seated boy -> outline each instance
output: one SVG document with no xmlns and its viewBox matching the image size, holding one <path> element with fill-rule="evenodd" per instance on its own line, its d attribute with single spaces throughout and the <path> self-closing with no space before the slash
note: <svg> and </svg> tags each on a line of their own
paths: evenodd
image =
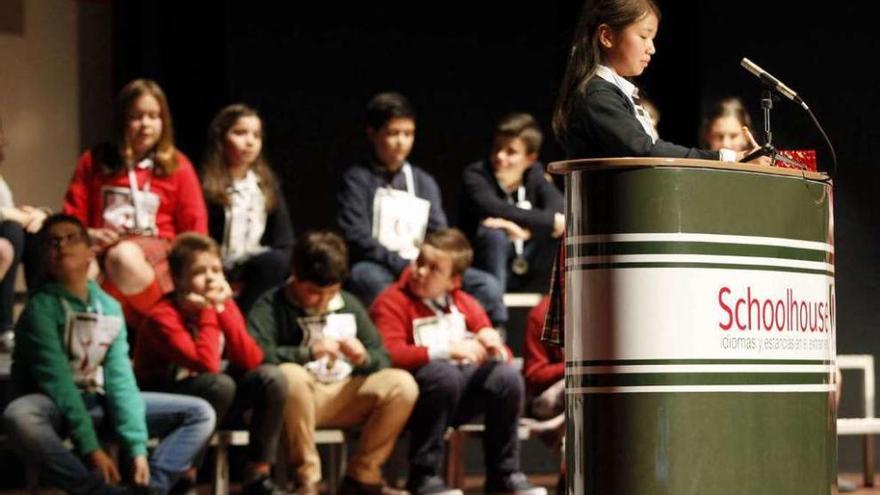
<svg viewBox="0 0 880 495">
<path fill-rule="evenodd" d="M 347 275 L 348 260 L 345 242 L 337 234 L 318 231 L 305 234 L 295 245 L 291 265 L 291 276 L 286 284 L 263 295 L 254 305 L 248 316 L 249 329 L 263 348 L 266 363 L 279 363 L 290 387 L 285 416 L 285 426 L 292 462 L 296 469 L 299 493 L 316 494 L 321 477 L 320 461 L 314 439 L 316 427 L 350 428 L 358 425 L 362 427 L 357 450 L 348 462 L 346 475 L 338 494 L 374 494 L 395 492 L 382 484 L 381 467 L 391 453 L 398 435 L 407 421 L 418 394 L 417 386 L 409 373 L 389 368 L 389 357 L 376 330 L 358 299 L 340 288 Z"/>
<path fill-rule="evenodd" d="M 45 221 L 41 234 L 49 281 L 32 294 L 17 325 L 12 368 L 12 386 L 16 396 L 4 412 L 5 430 L 28 459 L 38 463 L 43 482 L 74 494 L 121 493 L 119 468 L 99 443 L 96 431 L 111 426 L 124 450 L 132 460 L 133 484 L 166 494 L 181 474 L 188 469 L 213 432 L 216 417 L 209 404 L 195 397 L 139 392 L 128 355 L 126 331 L 119 304 L 88 279 L 89 266 L 94 257 L 86 230 L 77 218 L 65 215 L 52 215 Z M 149 435 L 164 437 L 148 462 L 146 446 Z M 63 437 L 71 436 L 76 454 L 64 446 Z M 77 454 L 88 460 L 90 467 L 85 466 Z"/>
<path fill-rule="evenodd" d="M 547 292 L 553 262 L 560 238 L 564 232 L 563 195 L 545 176 L 543 165 L 537 160 L 542 140 L 540 128 L 532 116 L 523 112 L 506 116 L 496 125 L 492 148 L 488 159 L 471 164 L 463 171 L 459 218 L 461 227 L 474 244 L 475 266 L 494 275 L 508 292 L 516 291 Z"/>
<path fill-rule="evenodd" d="M 282 427 L 282 415 L 287 392 L 286 380 L 276 366 L 262 365 L 263 352 L 247 331 L 245 321 L 232 297 L 232 292 L 225 278 L 217 244 L 209 237 L 194 233 L 184 233 L 177 237 L 168 258 L 170 271 L 174 281 L 175 290 L 159 301 L 149 312 L 145 323 L 137 332 L 135 350 L 135 372 L 143 389 L 164 391 L 201 397 L 209 402 L 217 413 L 218 425 L 231 429 L 242 428 L 244 411 L 251 411 L 243 494 L 274 494 L 283 493 L 270 478 L 270 469 L 277 453 Z M 229 366 L 224 371 L 220 360 L 225 355 Z"/>
<path fill-rule="evenodd" d="M 526 334 L 524 346 L 524 365 L 523 374 L 525 379 L 528 395 L 531 399 L 528 405 L 528 412 L 532 417 L 542 420 L 553 420 L 555 425 L 559 428 L 558 434 L 561 436 L 564 425 L 564 383 L 565 361 L 564 352 L 561 347 L 549 345 L 541 341 L 541 336 L 545 317 L 549 307 L 549 297 L 544 296 L 539 303 L 530 311 L 526 327 Z"/>
<path fill-rule="evenodd" d="M 431 175 L 407 161 L 415 139 L 415 112 L 407 99 L 398 93 L 382 93 L 373 97 L 367 106 L 367 136 L 371 146 L 371 154 L 344 172 L 338 198 L 337 221 L 346 238 L 354 261 L 348 286 L 368 307 L 382 290 L 397 279 L 401 272 L 418 254 L 418 245 L 426 233 L 447 227 L 447 218 L 442 206 L 442 199 L 439 187 Z M 481 270 L 469 269 L 463 275 L 464 288 L 482 302 L 494 324 L 503 325 L 509 316 L 503 302 L 503 289 L 493 277 Z"/>
<path fill-rule="evenodd" d="M 426 236 L 414 266 L 404 271 L 400 279 L 377 298 L 370 311 L 390 353 L 393 365 L 411 371 L 419 385 L 420 395 L 410 421 L 410 472 L 407 487 L 414 494 L 461 494 L 459 490 L 448 490 L 438 473 L 442 459 L 444 433 L 448 426 L 461 424 L 481 413 L 485 413 L 484 457 L 487 475 L 485 489 L 487 494 L 516 494 L 545 495 L 546 489 L 532 486 L 519 469 L 519 441 L 517 432 L 523 393 L 523 383 L 519 371 L 509 364 L 511 353 L 479 304 L 461 289 L 462 275 L 472 260 L 472 251 L 464 235 L 456 229 L 441 229 Z"/>
</svg>

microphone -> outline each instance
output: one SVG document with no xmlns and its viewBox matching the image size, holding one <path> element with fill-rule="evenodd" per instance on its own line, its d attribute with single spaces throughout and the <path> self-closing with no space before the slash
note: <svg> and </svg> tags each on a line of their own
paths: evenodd
<svg viewBox="0 0 880 495">
<path fill-rule="evenodd" d="M 771 89 L 775 90 L 782 95 L 798 104 L 803 104 L 802 100 L 796 92 L 752 62 L 747 58 L 743 58 L 740 65 L 756 76 L 767 86 Z"/>
</svg>

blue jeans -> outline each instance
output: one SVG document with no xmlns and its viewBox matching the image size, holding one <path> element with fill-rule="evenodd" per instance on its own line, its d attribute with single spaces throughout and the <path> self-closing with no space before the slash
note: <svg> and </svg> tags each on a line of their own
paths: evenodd
<svg viewBox="0 0 880 495">
<path fill-rule="evenodd" d="M 473 240 L 474 250 L 474 266 L 484 270 L 491 274 L 499 281 L 502 288 L 508 292 L 535 292 L 544 293 L 548 292 L 553 263 L 559 244 L 559 240 L 550 238 L 540 239 L 531 239 L 524 243 L 523 256 L 529 264 L 529 269 L 525 274 L 519 275 L 512 271 L 512 261 L 515 255 L 514 245 L 504 230 L 480 226 L 477 230 Z"/>
<path fill-rule="evenodd" d="M 78 457 L 63 444 L 65 421 L 61 412 L 49 396 L 37 393 L 19 397 L 6 408 L 3 417 L 6 430 L 28 460 L 39 464 L 42 481 L 74 495 L 115 493 L 117 489 L 106 484 L 99 473 L 86 467 Z M 162 437 L 161 441 L 150 457 L 150 485 L 163 494 L 167 493 L 181 474 L 191 467 L 192 459 L 209 440 L 215 425 L 215 414 L 210 405 L 202 399 L 186 396 L 147 392 L 142 394 L 146 407 L 146 423 L 150 435 Z M 104 406 L 97 400 L 87 400 L 86 405 L 98 432 L 108 429 L 102 423 L 107 415 Z"/>
<path fill-rule="evenodd" d="M 505 325 L 508 319 L 508 311 L 503 301 L 504 288 L 495 277 L 484 271 L 472 268 L 468 268 L 463 274 L 462 289 L 476 298 L 483 306 L 493 324 L 498 325 Z M 353 264 L 347 284 L 347 288 L 361 300 L 368 308 L 375 299 L 385 288 L 397 279 L 389 268 L 384 265 L 369 261 L 361 261 Z"/>
</svg>

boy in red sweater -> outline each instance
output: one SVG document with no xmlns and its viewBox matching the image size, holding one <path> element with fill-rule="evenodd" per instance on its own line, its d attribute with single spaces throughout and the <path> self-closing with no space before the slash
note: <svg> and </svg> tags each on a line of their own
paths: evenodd
<svg viewBox="0 0 880 495">
<path fill-rule="evenodd" d="M 282 428 L 283 410 L 287 392 L 287 381 L 275 365 L 263 365 L 263 351 L 247 331 L 246 323 L 232 297 L 232 291 L 224 277 L 218 245 L 209 237 L 193 233 L 179 235 L 169 255 L 169 267 L 175 283 L 175 290 L 156 304 L 149 313 L 145 324 L 138 332 L 134 355 L 135 373 L 142 388 L 197 396 L 209 401 L 216 411 L 218 425 L 229 428 L 241 427 L 243 412 L 253 410 L 249 428 L 250 439 L 243 494 L 283 494 L 269 477 L 271 465 L 274 461 Z M 224 354 L 230 365 L 222 370 L 221 359 Z"/>
<path fill-rule="evenodd" d="M 485 412 L 486 428 L 484 448 L 487 475 L 485 490 L 487 494 L 514 494 L 545 495 L 547 490 L 532 485 L 519 470 L 519 444 L 517 429 L 524 389 L 520 373 L 509 364 L 512 354 L 478 302 L 461 290 L 462 274 L 472 262 L 473 252 L 464 235 L 456 229 L 441 229 L 426 236 L 414 265 L 404 271 L 399 280 L 384 291 L 371 306 L 370 315 L 383 337 L 393 365 L 411 371 L 419 386 L 420 394 L 410 420 L 410 472 L 407 487 L 413 494 L 462 494 L 459 490 L 448 489 L 438 475 L 443 451 L 443 436 L 448 426 L 463 423 Z"/>
</svg>

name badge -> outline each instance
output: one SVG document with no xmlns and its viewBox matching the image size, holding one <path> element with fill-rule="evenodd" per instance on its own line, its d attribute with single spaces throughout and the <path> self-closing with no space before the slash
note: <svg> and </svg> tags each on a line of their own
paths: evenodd
<svg viewBox="0 0 880 495">
<path fill-rule="evenodd" d="M 160 197 L 151 191 L 136 191 L 139 208 L 135 206 L 130 188 L 106 186 L 102 189 L 104 208 L 103 215 L 104 227 L 121 232 L 137 232 L 152 235 L 159 231 L 156 226 L 156 218 L 160 203 Z"/>
<path fill-rule="evenodd" d="M 373 238 L 379 241 L 386 248 L 397 253 L 402 257 L 409 260 L 415 259 L 418 255 L 419 246 L 424 238 L 428 223 L 430 208 L 430 202 L 406 192 L 387 188 L 378 188 L 374 200 L 373 225 Z"/>
<path fill-rule="evenodd" d="M 91 392 L 103 392 L 104 379 L 102 363 L 109 348 L 121 332 L 123 322 L 121 318 L 116 316 L 105 316 L 93 313 L 74 313 L 70 312 L 66 320 L 65 329 L 65 342 L 70 366 L 74 376 L 74 380 L 77 385 Z"/>
<path fill-rule="evenodd" d="M 447 349 L 452 345 L 466 338 L 467 331 L 465 317 L 460 313 L 453 313 L 445 314 L 441 317 L 436 316 L 430 317 L 418 318 L 413 321 L 413 330 L 414 340 L 417 345 L 427 347 L 430 349 Z"/>
</svg>

